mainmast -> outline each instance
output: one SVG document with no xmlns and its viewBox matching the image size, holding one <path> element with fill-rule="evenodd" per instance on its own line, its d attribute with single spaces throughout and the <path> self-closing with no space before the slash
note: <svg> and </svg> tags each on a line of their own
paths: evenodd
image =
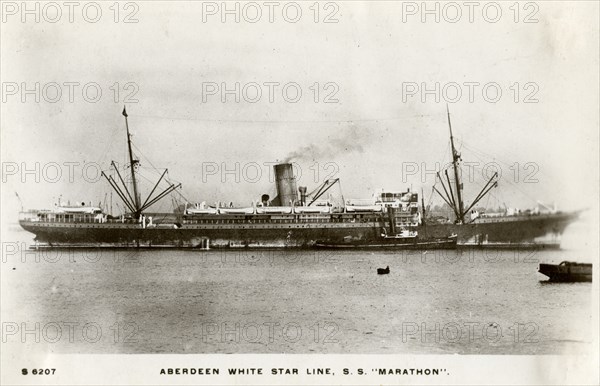
<svg viewBox="0 0 600 386">
<path fill-rule="evenodd" d="M 460 182 L 460 178 L 458 170 L 458 163 L 460 160 L 460 154 L 456 150 L 454 143 L 452 130 L 449 109 L 447 105 L 447 115 L 450 134 L 451 147 L 453 159 L 453 166 L 455 181 L 456 195 L 458 207 L 456 211 L 458 216 L 456 221 L 459 223 L 464 223 L 464 206 L 462 198 L 462 183 Z"/>
<path fill-rule="evenodd" d="M 449 109 L 447 105 L 447 116 L 450 134 L 450 138 L 452 154 L 452 161 L 454 173 L 455 185 L 454 191 L 452 188 L 451 180 L 448 174 L 447 168 L 444 172 L 448 186 L 447 187 L 439 172 L 436 174 L 443 189 L 444 194 L 438 190 L 434 185 L 433 189 L 444 201 L 448 206 L 452 208 L 456 217 L 456 223 L 461 224 L 465 223 L 465 215 L 484 197 L 494 188 L 498 186 L 498 173 L 495 173 L 489 180 L 466 210 L 465 210 L 462 195 L 462 189 L 463 185 L 460 179 L 459 168 L 459 162 L 462 156 L 457 151 L 455 147 L 451 124 Z"/>
<path fill-rule="evenodd" d="M 131 135 L 129 131 L 128 124 L 128 115 L 125 106 L 122 113 L 125 118 L 127 137 L 128 151 L 130 163 L 132 182 L 134 205 L 135 210 L 133 214 L 136 219 L 140 216 L 140 205 L 138 191 L 137 183 L 135 173 L 135 166 L 139 161 L 133 159 L 132 147 L 131 142 Z"/>
</svg>

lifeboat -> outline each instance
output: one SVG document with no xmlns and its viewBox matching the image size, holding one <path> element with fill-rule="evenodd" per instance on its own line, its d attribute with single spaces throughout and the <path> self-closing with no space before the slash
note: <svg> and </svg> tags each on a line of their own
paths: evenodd
<svg viewBox="0 0 600 386">
<path fill-rule="evenodd" d="M 217 214 L 218 211 L 217 208 L 209 207 L 205 208 L 190 208 L 186 210 L 186 214 L 192 215 L 197 214 Z"/>
<path fill-rule="evenodd" d="M 325 206 L 300 206 L 294 208 L 294 212 L 298 214 L 309 213 L 330 213 L 331 209 L 331 207 Z"/>
<path fill-rule="evenodd" d="M 349 212 L 381 212 L 382 210 L 382 206 L 380 205 L 346 205 L 346 211 Z"/>
<path fill-rule="evenodd" d="M 97 207 L 74 206 L 59 206 L 52 212 L 57 213 L 69 213 L 78 214 L 76 213 L 83 214 L 98 214 L 103 213 L 101 209 Z"/>
<path fill-rule="evenodd" d="M 218 210 L 220 214 L 253 214 L 255 209 L 253 207 L 249 207 L 247 208 L 219 208 Z"/>
<path fill-rule="evenodd" d="M 292 207 L 282 206 L 264 206 L 262 207 L 258 207 L 256 208 L 256 212 L 260 214 L 288 214 L 292 213 Z"/>
</svg>

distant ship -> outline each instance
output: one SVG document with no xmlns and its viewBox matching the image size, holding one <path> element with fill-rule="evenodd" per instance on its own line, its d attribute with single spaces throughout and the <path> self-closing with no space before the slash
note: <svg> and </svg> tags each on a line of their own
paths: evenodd
<svg viewBox="0 0 600 386">
<path fill-rule="evenodd" d="M 126 212 L 116 217 L 93 205 L 65 206 L 60 201 L 54 209 L 22 212 L 19 221 L 22 228 L 34 234 L 37 246 L 54 247 L 135 247 L 226 248 L 289 248 L 361 246 L 401 247 L 416 243 L 428 249 L 453 247 L 458 243 L 464 245 L 482 245 L 488 242 L 515 245 L 534 242 L 536 238 L 550 234 L 560 235 L 569 223 L 578 217 L 578 213 L 533 213 L 492 217 L 480 216 L 467 220 L 466 215 L 497 183 L 495 175 L 466 209 L 462 199 L 462 185 L 458 171 L 460 156 L 456 151 L 450 126 L 455 186 L 453 190 L 446 172 L 448 187 L 440 178 L 445 194 L 439 194 L 453 209 L 456 215 L 454 223 L 428 221 L 423 199 L 420 209 L 418 194 L 409 190 L 402 192 L 379 192 L 369 200 L 344 200 L 340 203 L 326 198 L 325 194 L 340 181 L 336 178 L 328 180 L 309 194 L 306 187 L 298 187 L 291 163 L 274 165 L 276 197 L 272 199 L 265 193 L 249 207 L 236 207 L 219 203 L 212 206 L 205 203 L 187 204 L 180 214 L 153 214 L 148 211 L 150 207 L 182 186 L 169 183 L 167 188 L 157 193 L 158 185 L 165 180 L 166 169 L 146 198 L 142 200 L 136 177 L 136 167 L 140 161 L 134 157 L 126 109 L 124 111 L 128 151 L 130 180 L 128 184 L 113 161 L 112 165 L 117 177 L 103 172 L 103 176 L 126 207 Z"/>
</svg>

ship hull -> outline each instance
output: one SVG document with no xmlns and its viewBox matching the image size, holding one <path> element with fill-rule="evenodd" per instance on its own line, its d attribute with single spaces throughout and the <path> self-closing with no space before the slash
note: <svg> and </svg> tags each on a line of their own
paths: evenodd
<svg viewBox="0 0 600 386">
<path fill-rule="evenodd" d="M 50 246 L 126 247 L 137 247 L 222 248 L 257 247 L 270 248 L 283 248 L 312 247 L 318 239 L 330 242 L 339 242 L 349 237 L 375 241 L 380 235 L 381 226 L 373 224 L 354 224 L 331 226 L 314 226 L 303 224 L 272 226 L 258 226 L 250 224 L 239 226 L 185 226 L 178 228 L 149 228 L 143 229 L 133 224 L 116 226 L 111 224 L 99 225 L 94 227 L 54 225 L 49 226 L 21 223 L 24 229 L 36 235 L 35 241 Z"/>
<path fill-rule="evenodd" d="M 478 244 L 486 242 L 497 243 L 531 243 L 541 238 L 558 238 L 570 223 L 577 219 L 579 212 L 571 212 L 546 215 L 540 215 L 505 217 L 494 219 L 476 220 L 476 222 L 465 224 L 430 224 L 419 226 L 418 231 L 419 235 L 436 238 L 445 237 L 450 234 L 457 234 L 459 244 Z"/>
<path fill-rule="evenodd" d="M 376 244 L 381 240 L 382 227 L 387 227 L 383 222 L 333 222 L 311 223 L 302 222 L 279 224 L 256 224 L 250 220 L 237 224 L 176 225 L 172 224 L 149 228 L 142 228 L 140 224 L 114 223 L 47 223 L 31 221 L 20 221 L 21 226 L 26 230 L 36 235 L 35 241 L 50 246 L 136 247 L 208 247 L 212 248 L 251 247 L 281 248 L 288 247 L 312 247 L 318 242 L 322 244 L 339 244 L 348 239 L 362 240 L 367 243 Z M 578 213 L 559 214 L 534 216 L 460 225 L 454 224 L 436 224 L 416 227 L 421 239 L 443 239 L 455 234 L 459 245 L 478 243 L 482 241 L 508 243 L 530 243 L 541 237 L 560 235 L 571 221 L 576 218 Z"/>
</svg>

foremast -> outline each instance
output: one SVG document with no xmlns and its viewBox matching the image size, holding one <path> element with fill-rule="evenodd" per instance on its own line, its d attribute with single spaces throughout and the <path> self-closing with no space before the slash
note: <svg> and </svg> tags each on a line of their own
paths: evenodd
<svg viewBox="0 0 600 386">
<path fill-rule="evenodd" d="M 115 179 L 102 171 L 102 176 L 104 176 L 114 190 L 124 203 L 129 210 L 134 220 L 139 220 L 145 210 L 175 190 L 181 187 L 180 183 L 176 185 L 169 183 L 169 187 L 165 189 L 160 193 L 152 197 L 158 186 L 168 172 L 168 168 L 164 171 L 143 203 L 142 204 L 136 177 L 136 167 L 139 163 L 139 160 L 133 158 L 132 143 L 128 123 L 128 115 L 125 106 L 122 113 L 125 118 L 129 161 L 131 176 L 133 196 L 131 194 L 114 161 L 111 162 L 111 165 L 114 169 L 122 185 L 119 185 Z"/>
<path fill-rule="evenodd" d="M 127 135 L 128 154 L 129 156 L 132 184 L 134 204 L 135 213 L 137 214 L 136 218 L 139 217 L 140 207 L 140 201 L 137 184 L 135 170 L 136 165 L 139 163 L 139 160 L 134 160 L 133 155 L 131 141 L 131 135 L 129 130 L 128 121 L 128 115 L 126 111 L 126 107 L 125 106 L 122 113 L 125 118 L 126 131 Z"/>
</svg>

